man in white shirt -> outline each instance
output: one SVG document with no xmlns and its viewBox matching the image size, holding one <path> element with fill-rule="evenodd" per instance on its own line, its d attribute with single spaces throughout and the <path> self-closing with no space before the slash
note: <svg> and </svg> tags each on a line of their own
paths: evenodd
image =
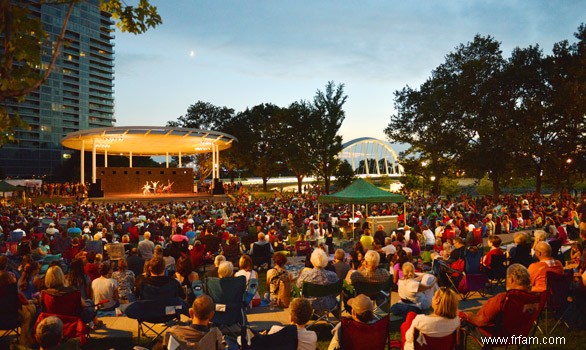
<svg viewBox="0 0 586 350">
<path fill-rule="evenodd" d="M 100 277 L 92 281 L 92 289 L 94 296 L 94 304 L 97 305 L 102 301 L 106 301 L 103 305 L 103 310 L 110 310 L 118 306 L 119 306 L 118 284 L 116 280 L 107 277 L 111 272 L 111 267 L 109 263 L 101 263 L 99 269 L 100 273 Z"/>
<path fill-rule="evenodd" d="M 308 299 L 300 298 L 295 298 L 290 304 L 290 321 L 297 326 L 298 340 L 297 350 L 315 350 L 317 347 L 317 335 L 314 331 L 310 331 L 305 328 L 305 326 L 310 319 L 313 312 L 312 306 Z M 268 334 L 272 334 L 279 331 L 284 327 L 280 326 L 272 326 Z"/>
<path fill-rule="evenodd" d="M 390 237 L 385 237 L 385 246 L 381 248 L 381 249 L 385 255 L 385 256 L 389 257 L 389 255 L 394 255 L 396 252 L 396 248 L 392 243 L 392 238 Z"/>
</svg>

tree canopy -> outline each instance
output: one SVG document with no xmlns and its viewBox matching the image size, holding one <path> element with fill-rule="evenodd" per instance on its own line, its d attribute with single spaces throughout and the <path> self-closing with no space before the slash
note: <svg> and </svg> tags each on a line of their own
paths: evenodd
<svg viewBox="0 0 586 350">
<path fill-rule="evenodd" d="M 401 154 L 401 161 L 407 172 L 425 177 L 436 176 L 433 191 L 437 193 L 440 178 L 464 173 L 479 179 L 487 175 L 493 184 L 493 194 L 498 195 L 502 186 L 514 177 L 534 176 L 538 193 L 545 178 L 560 188 L 563 180 L 584 168 L 585 158 L 583 143 L 586 133 L 584 121 L 586 113 L 586 28 L 582 24 L 575 35 L 578 42 L 573 44 L 563 41 L 555 44 L 551 55 L 545 56 L 538 45 L 514 49 L 509 59 L 504 58 L 498 41 L 490 36 L 476 35 L 472 41 L 458 46 L 446 56 L 445 61 L 432 71 L 431 76 L 417 89 L 407 86 L 395 93 L 396 114 L 392 115 L 385 132 L 391 141 L 410 144 L 409 148 Z"/>
<path fill-rule="evenodd" d="M 15 99 L 23 102 L 28 94 L 37 89 L 47 80 L 53 69 L 65 42 L 65 35 L 70 17 L 76 5 L 86 0 L 46 0 L 43 4 L 67 7 L 59 36 L 53 40 L 44 29 L 41 17 L 31 15 L 30 2 L 26 1 L 0 0 L 0 24 L 2 32 L 1 38 L 2 42 L 0 60 L 0 125 L 3 131 L 0 135 L 0 147 L 6 142 L 14 141 L 13 129 L 27 126 L 17 115 L 9 115 L 2 105 L 6 99 Z M 140 0 L 136 6 L 127 5 L 123 0 L 100 0 L 100 9 L 111 13 L 116 25 L 121 31 L 136 34 L 140 34 L 159 25 L 162 21 L 156 7 L 150 4 L 148 0 Z M 44 69 L 39 69 L 42 65 L 41 59 L 43 50 L 49 51 L 50 61 Z"/>
</svg>

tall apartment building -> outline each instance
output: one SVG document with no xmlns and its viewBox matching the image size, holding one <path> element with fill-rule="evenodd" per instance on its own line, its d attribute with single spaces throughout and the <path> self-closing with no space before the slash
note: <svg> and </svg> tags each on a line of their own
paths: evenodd
<svg viewBox="0 0 586 350">
<path fill-rule="evenodd" d="M 66 40 L 55 66 L 47 81 L 38 89 L 27 96 L 23 103 L 12 101 L 5 103 L 7 110 L 18 115 L 29 124 L 30 130 L 18 131 L 19 144 L 5 144 L 0 150 L 0 167 L 5 175 L 25 177 L 51 175 L 75 151 L 63 149 L 59 143 L 67 133 L 95 127 L 110 127 L 116 122 L 113 115 L 114 105 L 113 93 L 114 81 L 113 22 L 109 13 L 100 11 L 98 0 L 85 0 L 76 5 L 69 20 L 65 36 Z M 42 20 L 44 29 L 50 36 L 51 42 L 55 42 L 61 30 L 67 7 L 67 5 L 41 4 L 36 0 L 29 5 L 32 15 Z M 42 52 L 42 68 L 46 68 L 50 60 L 50 47 L 43 47 Z"/>
</svg>

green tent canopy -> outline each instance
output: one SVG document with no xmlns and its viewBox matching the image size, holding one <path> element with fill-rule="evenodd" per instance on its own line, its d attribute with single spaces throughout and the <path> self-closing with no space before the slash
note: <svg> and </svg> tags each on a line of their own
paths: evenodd
<svg viewBox="0 0 586 350">
<path fill-rule="evenodd" d="M 404 196 L 388 192 L 377 187 L 362 179 L 358 179 L 350 185 L 337 193 L 329 195 L 323 195 L 318 198 L 318 202 L 324 204 L 364 204 L 387 203 L 404 203 L 406 200 Z"/>
<path fill-rule="evenodd" d="M 19 186 L 15 186 L 9 183 L 4 180 L 0 181 L 0 192 L 12 192 L 20 190 L 22 188 Z"/>
</svg>

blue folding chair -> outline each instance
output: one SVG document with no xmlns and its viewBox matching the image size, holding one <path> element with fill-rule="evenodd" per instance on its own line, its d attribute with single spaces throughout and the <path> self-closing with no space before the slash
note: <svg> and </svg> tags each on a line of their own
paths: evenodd
<svg viewBox="0 0 586 350">
<path fill-rule="evenodd" d="M 246 307 L 244 300 L 246 289 L 246 279 L 243 275 L 236 277 L 230 277 L 222 278 L 210 277 L 206 278 L 204 282 L 206 294 L 210 296 L 216 305 L 215 313 L 212 322 L 220 328 L 234 334 L 234 336 L 238 336 L 240 329 L 236 332 L 232 331 L 232 326 L 245 327 L 247 323 L 246 315 L 245 311 Z"/>
</svg>

